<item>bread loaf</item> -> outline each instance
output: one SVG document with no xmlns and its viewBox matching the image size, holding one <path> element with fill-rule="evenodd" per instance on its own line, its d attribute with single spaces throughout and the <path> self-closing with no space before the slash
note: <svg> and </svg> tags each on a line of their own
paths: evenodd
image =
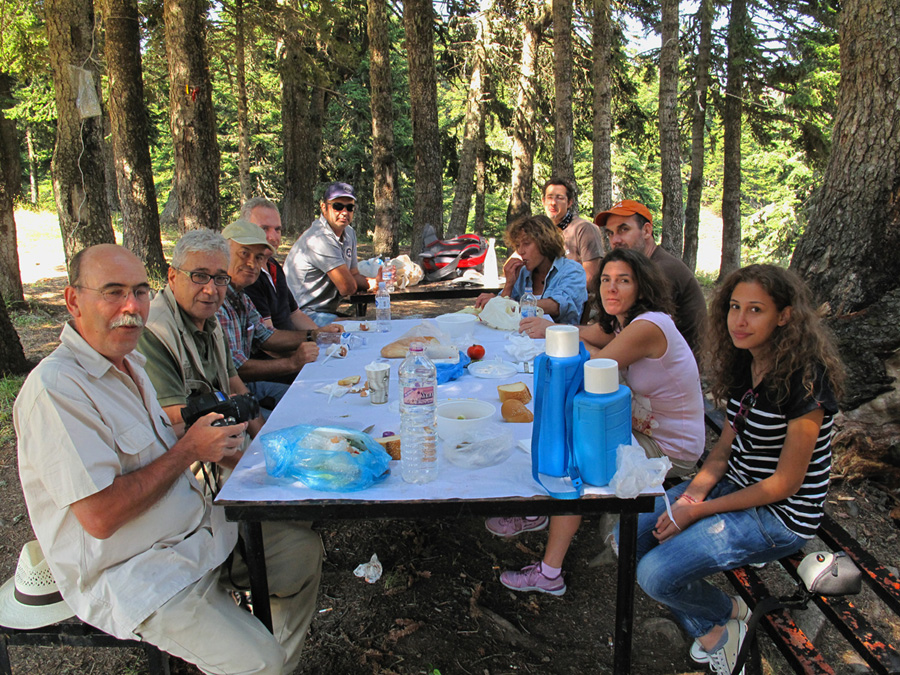
<svg viewBox="0 0 900 675">
<path fill-rule="evenodd" d="M 438 343 L 438 338 L 431 336 L 421 336 L 419 337 L 407 337 L 399 339 L 383 347 L 381 351 L 381 356 L 385 358 L 404 358 L 407 354 L 411 343 L 416 342 L 420 342 L 427 345 L 429 343 Z"/>
<path fill-rule="evenodd" d="M 501 415 L 506 422 L 515 423 L 528 423 L 532 422 L 534 418 L 532 413 L 520 400 L 514 399 L 510 399 L 503 403 L 501 407 Z"/>
<path fill-rule="evenodd" d="M 532 395 L 526 384 L 522 382 L 512 383 L 513 384 L 499 385 L 497 388 L 500 401 L 504 403 L 509 400 L 517 400 L 525 404 L 529 403 L 532 399 Z"/>
<path fill-rule="evenodd" d="M 377 438 L 374 439 L 388 452 L 392 459 L 399 460 L 401 459 L 401 437 L 397 435 Z"/>
</svg>

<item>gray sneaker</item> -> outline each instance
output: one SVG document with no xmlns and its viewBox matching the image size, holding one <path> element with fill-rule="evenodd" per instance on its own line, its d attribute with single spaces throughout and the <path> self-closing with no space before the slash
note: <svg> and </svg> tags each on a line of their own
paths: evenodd
<svg viewBox="0 0 900 675">
<path fill-rule="evenodd" d="M 530 519 L 522 517 L 498 517 L 486 519 L 485 524 L 487 530 L 493 534 L 498 536 L 507 538 L 515 536 L 525 532 L 545 530 L 549 522 L 548 516 L 541 516 L 535 519 Z"/>
<path fill-rule="evenodd" d="M 699 641 L 695 639 L 692 644 L 690 649 L 689 656 L 695 663 L 704 664 L 709 662 L 709 654 L 702 646 Z M 752 613 L 749 607 L 743 599 L 739 596 L 731 596 L 737 603 L 738 610 L 736 619 L 746 625 L 750 618 Z"/>
<path fill-rule="evenodd" d="M 735 665 L 742 644 L 746 636 L 746 626 L 736 619 L 732 619 L 725 625 L 728 632 L 728 639 L 723 647 L 709 654 L 709 664 L 712 671 L 716 675 L 731 675 Z M 736 675 L 745 675 L 746 668 L 742 667 Z"/>
</svg>

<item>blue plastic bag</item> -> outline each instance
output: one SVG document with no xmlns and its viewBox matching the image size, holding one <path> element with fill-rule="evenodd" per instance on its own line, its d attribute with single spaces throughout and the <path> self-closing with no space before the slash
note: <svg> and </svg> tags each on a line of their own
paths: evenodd
<svg viewBox="0 0 900 675">
<path fill-rule="evenodd" d="M 472 360 L 462 352 L 459 352 L 459 362 L 454 364 L 436 363 L 436 370 L 437 384 L 442 384 L 457 379 L 466 372 L 465 368 Z"/>
<path fill-rule="evenodd" d="M 298 425 L 264 434 L 259 438 L 264 450 L 267 472 L 274 477 L 281 478 L 285 477 L 299 479 L 310 488 L 323 491 L 357 491 L 365 489 L 388 475 L 391 457 L 370 435 L 361 432 L 338 426 L 319 427 L 310 425 Z"/>
</svg>

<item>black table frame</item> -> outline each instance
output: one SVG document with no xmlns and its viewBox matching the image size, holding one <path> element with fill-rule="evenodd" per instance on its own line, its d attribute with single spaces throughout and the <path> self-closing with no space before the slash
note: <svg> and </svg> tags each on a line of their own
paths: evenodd
<svg viewBox="0 0 900 675">
<path fill-rule="evenodd" d="M 652 511 L 655 496 L 640 496 L 634 499 L 621 499 L 610 496 L 586 495 L 579 500 L 557 500 L 545 497 L 450 500 L 383 501 L 313 500 L 294 502 L 258 502 L 220 501 L 229 520 L 240 521 L 241 534 L 245 544 L 254 614 L 272 631 L 272 622 L 261 523 L 265 521 L 292 520 L 416 518 L 526 515 L 546 515 L 619 513 L 620 521 L 613 672 L 622 675 L 630 675 L 631 663 L 636 575 L 637 513 Z"/>
<path fill-rule="evenodd" d="M 484 293 L 498 293 L 504 288 L 498 287 L 466 286 L 449 282 L 437 282 L 429 284 L 421 284 L 392 292 L 391 297 L 392 302 L 402 302 L 418 300 L 429 300 L 475 298 Z M 351 295 L 347 299 L 356 312 L 355 316 L 365 319 L 369 303 L 374 304 L 375 294 L 371 292 L 363 292 Z"/>
</svg>

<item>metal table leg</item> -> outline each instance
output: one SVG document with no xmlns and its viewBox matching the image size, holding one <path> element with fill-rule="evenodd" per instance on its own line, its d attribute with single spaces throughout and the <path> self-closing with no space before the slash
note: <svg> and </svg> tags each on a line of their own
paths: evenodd
<svg viewBox="0 0 900 675">
<path fill-rule="evenodd" d="M 241 535 L 244 540 L 246 552 L 246 562 L 249 574 L 253 613 L 265 626 L 271 632 L 273 628 L 271 613 L 264 546 L 262 534 L 261 523 L 257 521 L 246 521 L 241 523 Z"/>
<path fill-rule="evenodd" d="M 618 675 L 629 675 L 631 671 L 631 663 L 634 611 L 634 598 L 636 578 L 637 513 L 622 513 L 620 519 L 618 544 L 619 548 L 618 567 L 614 658 L 613 671 Z"/>
</svg>

